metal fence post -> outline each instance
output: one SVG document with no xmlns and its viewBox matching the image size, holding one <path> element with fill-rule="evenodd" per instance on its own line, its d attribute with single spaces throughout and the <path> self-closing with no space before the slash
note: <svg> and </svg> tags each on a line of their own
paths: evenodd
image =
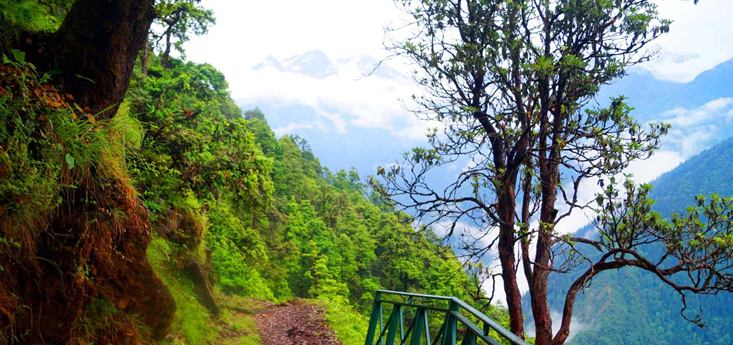
<svg viewBox="0 0 733 345">
<path fill-rule="evenodd" d="M 457 327 L 457 321 L 451 312 L 459 312 L 460 306 L 455 301 L 451 300 L 449 306 L 449 311 L 446 313 L 445 330 L 442 341 L 442 345 L 456 345 Z"/>
<path fill-rule="evenodd" d="M 392 313 L 388 322 L 389 323 L 387 332 L 386 345 L 393 345 L 397 334 L 397 326 L 403 322 L 400 317 L 402 310 L 402 306 L 395 303 Z"/>
<path fill-rule="evenodd" d="M 382 308 L 381 307 L 381 292 L 377 291 L 375 297 L 373 307 L 366 339 L 365 345 L 373 345 L 374 335 L 378 324 L 382 317 L 381 312 Z M 381 328 L 380 331 L 381 334 Z"/>
</svg>

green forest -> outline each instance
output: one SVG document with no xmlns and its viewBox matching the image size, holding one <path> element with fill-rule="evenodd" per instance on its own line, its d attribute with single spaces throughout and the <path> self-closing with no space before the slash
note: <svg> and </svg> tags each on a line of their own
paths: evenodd
<svg viewBox="0 0 733 345">
<path fill-rule="evenodd" d="M 412 96 L 413 115 L 432 124 L 421 144 L 369 171 L 330 169 L 320 163 L 306 138 L 294 134 L 276 135 L 267 112 L 235 103 L 227 77 L 212 64 L 186 59 L 187 44 L 216 26 L 216 14 L 198 0 L 0 0 L 0 344 L 364 344 L 433 340 L 444 343 L 534 345 L 590 344 L 672 344 L 683 329 L 696 344 L 730 344 L 729 318 L 733 285 L 733 200 L 730 196 L 730 141 L 701 154 L 650 184 L 635 182 L 630 171 L 637 162 L 650 159 L 676 131 L 670 122 L 639 119 L 623 94 L 600 100 L 601 90 L 655 57 L 654 42 L 669 33 L 672 25 L 653 0 L 397 0 L 392 3 L 408 17 L 402 31 L 384 28 L 384 51 L 407 62 L 420 93 Z M 569 233 L 565 230 L 573 212 L 584 212 L 592 224 L 584 231 Z M 402 291 L 405 300 L 382 300 L 379 290 Z M 725 110 L 733 101 L 725 97 L 701 106 Z M 414 306 L 434 295 L 448 306 Z M 310 55 L 328 61 L 320 50 Z"/>
<path fill-rule="evenodd" d="M 210 343 L 255 344 L 260 343 L 250 316 L 240 316 L 230 308 L 256 310 L 258 300 L 280 303 L 299 298 L 328 306 L 328 318 L 345 344 L 362 344 L 375 290 L 385 289 L 470 298 L 467 291 L 472 283 L 451 250 L 431 231 L 414 232 L 413 217 L 381 202 L 356 171 L 330 171 L 313 155 L 306 140 L 296 136 L 275 137 L 261 110 L 240 110 L 230 98 L 226 77 L 209 64 L 197 64 L 150 50 L 136 58 L 128 90 L 114 117 L 100 120 L 74 102 L 73 96 L 63 93 L 53 72 L 41 70 L 30 61 L 28 52 L 6 45 L 26 30 L 56 30 L 67 3 L 49 4 L 32 1 L 12 1 L 2 5 L 3 62 L 0 79 L 0 343 L 34 343 L 40 341 L 75 344 L 140 343 L 206 344 Z M 140 250 L 168 291 L 145 291 L 160 300 L 149 311 L 130 305 L 137 296 L 125 296 L 127 290 L 151 283 L 149 275 L 116 282 L 130 285 L 114 288 L 106 285 L 125 272 L 104 272 L 98 267 L 119 264 L 115 259 Z M 33 320 L 46 317 L 40 306 L 51 295 L 75 307 L 57 306 L 62 326 L 49 329 Z M 241 337 L 221 338 L 222 329 L 244 331 Z M 136 237 L 132 250 L 118 243 L 129 236 Z M 59 286 L 36 289 L 52 280 Z M 137 269 L 141 267 L 108 267 L 113 270 Z M 493 313 L 501 320 L 501 309 Z"/>
</svg>

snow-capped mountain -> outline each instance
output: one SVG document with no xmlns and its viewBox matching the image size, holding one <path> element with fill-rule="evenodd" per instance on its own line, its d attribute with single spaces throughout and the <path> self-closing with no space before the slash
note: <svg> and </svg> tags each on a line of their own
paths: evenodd
<svg viewBox="0 0 733 345">
<path fill-rule="evenodd" d="M 265 61 L 254 66 L 252 70 L 262 70 L 268 68 L 272 68 L 279 71 L 307 75 L 319 79 L 338 74 L 336 67 L 332 63 L 330 59 L 322 52 L 318 50 L 313 50 L 300 55 L 290 57 L 280 62 L 272 56 L 268 56 Z"/>
<path fill-rule="evenodd" d="M 338 75 L 358 78 L 373 77 L 394 80 L 405 81 L 409 79 L 406 75 L 390 65 L 390 62 L 380 60 L 372 56 L 364 55 L 352 57 L 340 58 L 334 61 L 329 58 L 326 54 L 319 50 L 313 50 L 302 54 L 289 57 L 281 61 L 269 55 L 265 60 L 252 67 L 253 70 L 264 70 L 270 68 L 281 72 L 299 74 L 309 76 L 318 79 L 323 79 L 332 76 Z"/>
</svg>

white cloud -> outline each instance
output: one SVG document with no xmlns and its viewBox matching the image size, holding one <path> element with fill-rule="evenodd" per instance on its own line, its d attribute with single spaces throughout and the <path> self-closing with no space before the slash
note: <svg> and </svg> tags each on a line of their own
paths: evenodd
<svg viewBox="0 0 733 345">
<path fill-rule="evenodd" d="M 661 120 L 673 125 L 668 134 L 662 141 L 662 147 L 666 150 L 677 152 L 684 159 L 696 154 L 729 135 L 725 129 L 733 116 L 733 98 L 727 97 L 713 100 L 697 108 L 692 109 L 678 108 L 663 113 Z"/>
<path fill-rule="evenodd" d="M 664 122 L 670 123 L 673 127 L 682 128 L 700 124 L 712 120 L 719 120 L 724 113 L 724 110 L 728 110 L 733 104 L 733 98 L 729 97 L 725 97 L 710 101 L 697 109 L 689 110 L 682 108 L 676 108 L 662 114 Z"/>
<path fill-rule="evenodd" d="M 411 93 L 411 87 L 399 85 L 390 80 L 374 77 L 357 79 L 352 75 L 336 75 L 321 79 L 268 69 L 254 71 L 241 71 L 237 78 L 232 79 L 232 96 L 240 104 L 272 103 L 281 105 L 296 104 L 306 105 L 314 109 L 322 116 L 329 120 L 341 132 L 346 132 L 348 126 L 383 129 L 392 131 L 396 122 L 412 119 L 413 115 L 402 108 L 398 100 L 398 96 L 409 97 Z"/>
<path fill-rule="evenodd" d="M 368 128 L 386 131 L 398 140 L 405 142 L 425 139 L 425 130 L 435 125 L 418 120 L 398 103 L 398 99 L 407 100 L 418 90 L 409 78 L 390 80 L 373 76 L 364 78 L 353 61 L 341 67 L 340 74 L 320 79 L 268 69 L 252 71 L 251 67 L 271 56 L 281 60 L 315 49 L 323 51 L 335 62 L 348 57 L 366 54 L 384 58 L 388 53 L 384 49 L 384 26 L 404 22 L 405 14 L 391 0 L 320 0 L 308 2 L 289 0 L 274 2 L 248 2 L 217 0 L 207 0 L 203 5 L 214 10 L 217 21 L 206 36 L 194 37 L 187 45 L 188 57 L 194 61 L 211 63 L 226 75 L 234 98 L 240 104 L 303 104 L 315 109 L 324 125 L 315 127 L 344 134 L 350 132 L 350 128 Z M 671 32 L 655 42 L 662 50 L 662 58 L 643 65 L 658 78 L 679 81 L 691 79 L 699 73 L 733 56 L 733 31 L 728 28 L 728 14 L 733 12 L 733 1 L 706 0 L 695 6 L 691 1 L 657 0 L 662 16 L 674 20 Z M 404 70 L 412 67 L 399 66 Z"/>
<path fill-rule="evenodd" d="M 340 133 L 346 133 L 346 129 L 347 125 L 346 121 L 343 119 L 341 115 L 335 113 L 331 113 L 317 109 L 317 112 L 321 115 L 327 119 L 331 121 L 331 122 L 335 127 L 337 132 Z"/>
<path fill-rule="evenodd" d="M 733 32 L 730 28 L 730 19 L 733 12 L 733 1 L 727 0 L 709 0 L 701 1 L 695 6 L 692 1 L 666 0 L 654 0 L 658 5 L 659 14 L 664 18 L 673 20 L 669 33 L 661 37 L 653 43 L 661 50 L 660 58 L 643 65 L 645 69 L 649 70 L 658 79 L 680 82 L 689 82 L 700 73 L 717 65 L 733 57 Z"/>
<path fill-rule="evenodd" d="M 591 325 L 586 323 L 581 322 L 575 317 L 571 317 L 570 332 L 566 342 L 570 342 L 575 335 L 582 331 L 592 329 Z M 552 331 L 554 335 L 559 329 L 561 324 L 562 316 L 560 312 L 556 310 L 550 310 L 550 315 L 552 322 Z M 531 324 L 527 326 L 526 332 L 529 337 L 535 337 L 536 331 L 534 324 Z"/>
<path fill-rule="evenodd" d="M 294 134 L 297 130 L 302 129 L 318 128 L 325 132 L 330 131 L 327 125 L 320 121 L 315 122 L 301 123 L 291 123 L 286 126 L 274 128 L 273 131 L 277 137 L 279 137 L 288 134 Z"/>
<path fill-rule="evenodd" d="M 689 156 L 685 156 L 679 152 L 663 150 L 660 150 L 655 152 L 653 156 L 646 160 L 640 160 L 632 162 L 626 172 L 633 175 L 633 180 L 639 183 L 646 183 L 650 182 L 658 177 L 662 174 L 673 169 L 683 162 Z"/>
<path fill-rule="evenodd" d="M 186 45 L 188 57 L 194 61 L 211 63 L 226 74 L 230 80 L 236 70 L 247 69 L 271 55 L 281 59 L 315 49 L 319 49 L 333 56 L 343 56 L 367 54 L 383 57 L 388 54 L 383 48 L 385 37 L 383 27 L 404 22 L 405 15 L 391 0 L 325 0 L 307 1 L 291 0 L 250 2 L 218 0 L 206 0 L 202 5 L 213 10 L 218 21 L 205 36 L 195 37 Z M 733 31 L 729 27 L 730 13 L 733 13 L 733 0 L 705 0 L 696 5 L 689 1 L 656 0 L 662 17 L 674 20 L 670 32 L 653 43 L 663 51 L 661 58 L 643 66 L 660 79 L 679 81 L 688 81 L 701 72 L 733 57 Z"/>
<path fill-rule="evenodd" d="M 247 1 L 205 0 L 202 5 L 213 10 L 217 21 L 206 36 L 192 39 L 189 45 L 188 55 L 196 61 L 207 61 L 222 69 L 227 75 L 234 69 L 247 69 L 269 55 L 281 59 L 315 49 L 319 49 L 329 54 L 343 56 L 354 54 L 369 53 L 375 55 L 382 53 L 383 27 L 401 15 L 391 0 L 318 0 L 310 1 L 292 0 L 270 1 Z"/>
<path fill-rule="evenodd" d="M 444 124 L 438 121 L 430 121 L 417 119 L 416 117 L 412 116 L 412 112 L 408 114 L 411 116 L 405 119 L 405 124 L 399 129 L 394 132 L 396 137 L 402 140 L 406 139 L 414 141 L 417 140 L 425 140 L 429 131 L 435 128 L 442 129 Z"/>
<path fill-rule="evenodd" d="M 355 66 L 355 61 L 359 61 L 359 57 L 346 59 L 330 58 L 339 73 L 322 78 L 317 78 L 306 75 L 280 71 L 270 67 L 258 69 L 236 70 L 233 78 L 229 77 L 233 97 L 238 103 L 247 105 L 268 103 L 282 106 L 296 104 L 306 105 L 311 108 L 338 133 L 347 133 L 351 129 L 366 128 L 383 130 L 390 133 L 397 139 L 404 141 L 424 140 L 427 128 L 436 127 L 439 123 L 422 121 L 416 118 L 413 113 L 405 109 L 404 100 L 409 100 L 419 89 L 411 83 L 406 83 L 403 76 L 397 75 L 390 79 L 377 75 L 365 76 L 363 71 L 370 66 Z M 393 73 L 397 73 L 395 69 L 389 69 Z"/>
</svg>

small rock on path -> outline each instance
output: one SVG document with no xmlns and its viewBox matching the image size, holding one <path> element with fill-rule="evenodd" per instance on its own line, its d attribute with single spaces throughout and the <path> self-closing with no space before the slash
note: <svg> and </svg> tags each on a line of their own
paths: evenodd
<svg viewBox="0 0 733 345">
<path fill-rule="evenodd" d="M 294 305 L 286 303 L 282 305 L 270 307 L 258 313 L 255 317 L 260 332 L 263 345 L 320 345 L 324 344 L 333 345 L 342 345 L 341 341 L 335 336 L 335 332 L 328 327 L 323 317 L 324 311 L 323 307 L 312 305 Z"/>
</svg>

